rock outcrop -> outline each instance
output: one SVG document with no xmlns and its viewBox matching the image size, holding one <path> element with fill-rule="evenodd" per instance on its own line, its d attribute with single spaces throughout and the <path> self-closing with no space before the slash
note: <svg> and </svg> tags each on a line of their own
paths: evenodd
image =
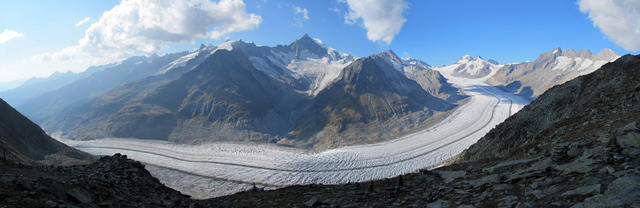
<svg viewBox="0 0 640 208">
<path fill-rule="evenodd" d="M 103 157 L 91 165 L 69 166 L 65 167 L 39 166 L 0 165 L 0 202 L 1 206 L 16 207 L 187 207 L 190 202 L 188 197 L 163 185 L 147 171 L 141 163 L 127 159 L 126 156 L 117 154 L 109 157 Z"/>
</svg>

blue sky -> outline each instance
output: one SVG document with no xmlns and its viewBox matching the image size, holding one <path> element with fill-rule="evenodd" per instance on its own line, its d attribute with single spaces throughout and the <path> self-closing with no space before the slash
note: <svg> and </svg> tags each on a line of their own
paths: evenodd
<svg viewBox="0 0 640 208">
<path fill-rule="evenodd" d="M 111 36 L 105 28 L 113 28 L 105 13 L 120 4 L 120 12 L 127 11 L 122 2 L 113 0 L 87 1 L 16 1 L 0 0 L 0 32 L 7 30 L 15 31 L 21 35 L 0 43 L 0 82 L 48 75 L 56 71 L 82 71 L 88 65 L 113 61 L 128 56 L 194 50 L 202 43 L 218 44 L 227 39 L 241 39 L 261 45 L 287 44 L 307 33 L 313 37 L 321 39 L 325 44 L 340 51 L 360 57 L 391 49 L 401 56 L 408 56 L 421 59 L 432 65 L 451 64 L 465 54 L 494 59 L 502 63 L 520 62 L 535 59 L 539 54 L 557 47 L 590 50 L 595 53 L 607 47 L 619 54 L 631 53 L 638 50 L 638 35 L 632 32 L 640 33 L 637 17 L 640 6 L 631 0 L 612 0 L 612 5 L 604 5 L 599 0 L 524 0 L 520 1 L 506 0 L 477 1 L 473 0 L 428 1 L 408 0 L 371 0 L 365 4 L 358 5 L 359 0 L 333 0 L 319 1 L 303 0 L 225 0 L 235 4 L 229 12 L 214 12 L 219 10 L 205 10 L 216 14 L 185 18 L 182 23 L 193 27 L 175 29 L 176 22 L 163 23 L 160 27 L 169 31 L 180 31 L 180 36 L 168 38 L 165 32 L 143 37 L 136 37 L 136 33 L 122 33 L 127 37 Z M 626 19 L 631 35 L 624 36 L 624 30 L 610 27 L 606 19 Z M 99 39 L 117 38 L 109 42 L 78 43 L 80 39 L 94 40 Z M 367 36 L 369 31 L 382 30 L 378 35 L 386 35 L 387 39 Z M 379 9 L 400 11 L 384 13 L 368 6 L 378 3 Z M 193 14 L 195 10 L 186 9 L 173 15 Z M 240 19 L 228 19 L 219 15 L 238 15 Z M 76 27 L 77 23 L 88 16 L 90 21 Z M 121 42 L 128 42 L 125 48 L 112 45 Z M 144 11 L 146 5 L 141 6 L 130 11 Z M 627 11 L 610 14 L 618 8 Z M 116 21 L 140 23 L 130 19 Z M 212 33 L 218 29 L 232 32 Z M 370 28 L 363 26 L 366 20 L 371 24 Z M 92 24 L 96 24 L 93 31 L 87 32 Z M 205 17 L 212 19 L 205 21 L 199 21 Z M 627 15 L 620 18 L 612 15 Z"/>
</svg>

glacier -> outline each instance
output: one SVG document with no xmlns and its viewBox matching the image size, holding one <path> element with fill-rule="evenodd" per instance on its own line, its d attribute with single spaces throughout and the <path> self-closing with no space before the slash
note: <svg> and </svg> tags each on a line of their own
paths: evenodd
<svg viewBox="0 0 640 208">
<path fill-rule="evenodd" d="M 421 169 L 438 167 L 473 144 L 495 126 L 528 104 L 526 99 L 503 91 L 484 82 L 494 74 L 495 70 L 483 78 L 472 79 L 452 76 L 453 67 L 436 68 L 452 83 L 470 97 L 467 103 L 458 107 L 450 116 L 437 124 L 417 132 L 402 136 L 396 139 L 379 143 L 350 146 L 318 152 L 311 152 L 304 150 L 267 144 L 212 143 L 197 145 L 179 144 L 157 140 L 144 140 L 129 138 L 108 138 L 95 140 L 79 141 L 56 138 L 63 143 L 96 155 L 108 155 L 120 153 L 151 166 L 152 174 L 165 174 L 158 177 L 169 181 L 163 182 L 181 191 L 189 193 L 198 198 L 206 198 L 229 194 L 250 188 L 254 184 L 268 188 L 275 188 L 293 185 L 312 184 L 335 184 L 382 179 L 417 171 Z M 183 180 L 189 176 L 183 183 L 195 183 L 199 180 L 202 184 L 185 185 L 174 180 Z M 224 182 L 232 185 L 221 187 L 210 185 Z"/>
</svg>

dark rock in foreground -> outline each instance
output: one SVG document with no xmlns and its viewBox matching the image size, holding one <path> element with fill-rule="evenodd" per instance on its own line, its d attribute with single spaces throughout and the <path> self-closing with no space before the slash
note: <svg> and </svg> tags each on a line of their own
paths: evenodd
<svg viewBox="0 0 640 208">
<path fill-rule="evenodd" d="M 167 187 L 162 184 L 148 172 L 140 162 L 127 159 L 124 155 L 117 154 L 109 157 L 103 157 L 91 165 L 71 166 L 64 167 L 40 166 L 4 165 L 0 162 L 0 207 L 6 206 L 11 207 L 165 207 L 188 206 L 189 197 Z"/>
</svg>

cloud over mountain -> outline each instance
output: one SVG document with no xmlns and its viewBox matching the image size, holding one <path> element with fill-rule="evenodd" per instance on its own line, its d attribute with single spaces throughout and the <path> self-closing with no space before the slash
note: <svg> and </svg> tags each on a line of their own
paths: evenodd
<svg viewBox="0 0 640 208">
<path fill-rule="evenodd" d="M 171 42 L 175 43 L 192 41 L 198 38 L 204 38 L 219 39 L 230 33 L 256 28 L 263 21 L 259 15 L 247 13 L 245 3 L 241 0 L 221 0 L 214 2 L 207 0 L 192 0 L 180 1 L 158 0 L 124 0 L 102 15 L 97 22 L 91 24 L 85 32 L 85 36 L 79 40 L 77 45 L 70 46 L 57 52 L 42 54 L 34 57 L 38 60 L 68 61 L 87 60 L 87 65 L 110 62 L 134 55 L 147 55 L 162 52 L 163 45 Z"/>
<path fill-rule="evenodd" d="M 630 51 L 640 51 L 640 20 L 640 1 L 634 0 L 580 0 L 578 4 L 580 9 L 583 13 L 587 13 L 589 17 L 598 28 L 614 42 L 618 45 Z"/>
<path fill-rule="evenodd" d="M 382 41 L 390 44 L 394 37 L 399 33 L 402 26 L 406 20 L 402 15 L 404 10 L 408 8 L 408 4 L 402 0 L 341 0 L 339 1 L 347 3 L 349 7 L 349 11 L 345 16 L 345 23 L 354 24 L 360 19 L 362 19 L 362 25 L 367 31 L 367 38 L 372 41 Z"/>
</svg>

